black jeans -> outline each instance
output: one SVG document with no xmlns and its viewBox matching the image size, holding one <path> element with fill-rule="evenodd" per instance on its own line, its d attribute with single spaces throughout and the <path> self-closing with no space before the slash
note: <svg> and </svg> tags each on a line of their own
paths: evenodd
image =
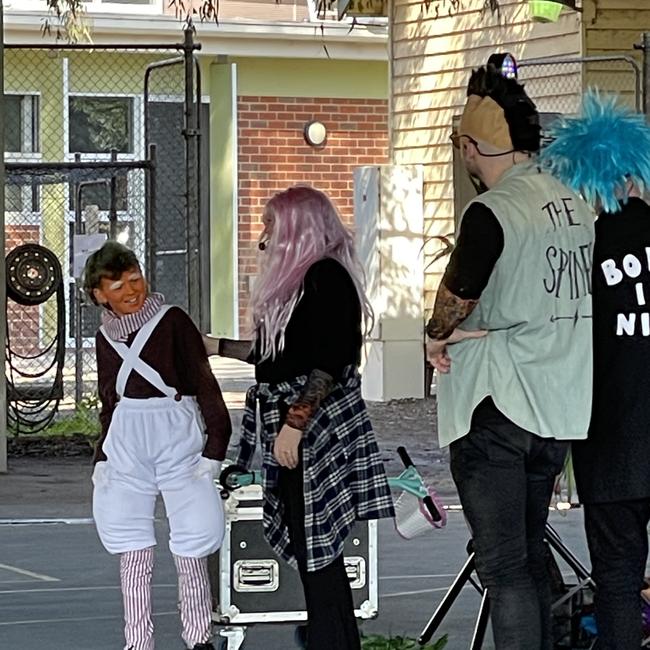
<svg viewBox="0 0 650 650">
<path fill-rule="evenodd" d="M 595 599 L 599 650 L 636 650 L 641 647 L 642 636 L 641 603 L 640 592 L 644 586 L 644 576 L 648 550 L 648 540 L 647 527 L 650 520 L 650 499 L 596 504 L 584 504 L 585 524 L 592 565 L 592 575 L 597 587 Z"/>
<path fill-rule="evenodd" d="M 473 538 L 477 572 L 482 583 L 488 590 L 494 639 L 497 650 L 549 650 L 553 648 L 551 613 L 551 592 L 544 537 L 549 505 L 556 475 L 561 472 L 569 443 L 539 437 L 515 425 L 496 408 L 491 398 L 487 398 L 475 409 L 469 434 L 451 444 L 451 470 Z"/>
<path fill-rule="evenodd" d="M 354 612 L 353 598 L 342 555 L 324 568 L 313 572 L 306 571 L 306 560 L 307 554 L 304 515 L 303 475 L 301 466 L 292 470 L 282 468 L 280 472 L 279 485 L 279 495 L 284 507 L 285 522 L 288 526 L 293 552 L 298 562 L 300 575 L 304 590 L 308 617 L 307 648 L 311 650 L 360 650 L 360 639 Z"/>
</svg>

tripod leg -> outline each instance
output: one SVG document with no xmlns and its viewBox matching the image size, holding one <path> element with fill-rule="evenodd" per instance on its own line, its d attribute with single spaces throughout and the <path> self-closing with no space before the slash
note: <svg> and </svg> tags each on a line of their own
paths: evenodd
<svg viewBox="0 0 650 650">
<path fill-rule="evenodd" d="M 470 647 L 470 650 L 480 650 L 482 647 L 486 632 L 489 618 L 489 609 L 490 611 L 487 588 L 485 589 L 482 596 L 481 603 Z"/>
<path fill-rule="evenodd" d="M 418 643 L 422 645 L 426 644 L 434 634 L 451 607 L 453 603 L 462 589 L 468 581 L 475 568 L 474 561 L 474 553 L 471 553 L 464 565 L 455 578 L 453 582 L 429 621 L 418 637 Z"/>
<path fill-rule="evenodd" d="M 591 588 L 595 586 L 587 569 L 573 553 L 565 546 L 560 537 L 550 524 L 546 524 L 545 535 L 546 539 L 551 547 L 567 564 L 576 574 L 581 581 L 588 583 Z"/>
</svg>

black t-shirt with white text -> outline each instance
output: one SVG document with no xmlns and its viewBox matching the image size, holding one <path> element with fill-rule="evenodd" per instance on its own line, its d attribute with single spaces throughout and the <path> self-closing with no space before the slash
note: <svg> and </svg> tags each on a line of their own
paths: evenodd
<svg viewBox="0 0 650 650">
<path fill-rule="evenodd" d="M 599 215 L 595 229 L 596 235 L 593 265 L 594 390 L 591 422 L 588 439 L 573 444 L 573 459 L 579 495 L 582 502 L 608 502 L 650 497 L 650 206 L 640 199 L 631 198 L 619 213 Z"/>
</svg>

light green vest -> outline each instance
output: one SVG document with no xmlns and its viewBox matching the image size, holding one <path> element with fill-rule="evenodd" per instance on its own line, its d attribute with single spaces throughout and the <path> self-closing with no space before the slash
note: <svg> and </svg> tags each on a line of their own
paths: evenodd
<svg viewBox="0 0 650 650">
<path fill-rule="evenodd" d="M 595 216 L 583 201 L 553 177 L 539 172 L 533 163 L 521 163 L 506 172 L 495 187 L 475 199 L 492 210 L 504 230 L 504 248 L 477 306 L 461 327 L 468 330 L 488 329 L 486 338 L 469 340 L 447 347 L 453 364 L 450 373 L 438 378 L 438 428 L 440 445 L 446 445 L 468 433 L 474 408 L 486 397 L 491 396 L 499 410 L 519 426 L 542 437 L 577 439 L 586 437 L 591 407 L 592 367 L 591 274 Z"/>
</svg>

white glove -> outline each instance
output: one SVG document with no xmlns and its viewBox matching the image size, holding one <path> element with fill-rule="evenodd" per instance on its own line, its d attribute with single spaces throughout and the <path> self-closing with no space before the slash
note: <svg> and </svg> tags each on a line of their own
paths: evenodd
<svg viewBox="0 0 650 650">
<path fill-rule="evenodd" d="M 193 474 L 195 478 L 200 478 L 204 476 L 207 476 L 213 480 L 220 476 L 222 461 L 211 459 L 201 456 Z"/>
<path fill-rule="evenodd" d="M 106 461 L 99 461 L 95 464 L 91 480 L 95 487 L 105 486 L 108 482 L 108 465 Z"/>
</svg>

